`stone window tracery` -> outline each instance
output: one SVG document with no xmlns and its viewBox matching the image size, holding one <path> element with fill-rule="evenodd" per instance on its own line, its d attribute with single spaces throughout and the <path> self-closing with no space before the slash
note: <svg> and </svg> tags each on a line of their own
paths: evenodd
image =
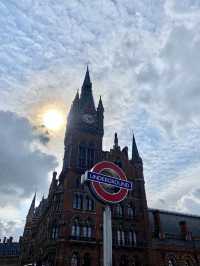
<svg viewBox="0 0 200 266">
<path fill-rule="evenodd" d="M 80 226 L 78 218 L 76 218 L 73 222 L 71 230 L 71 233 L 72 237 L 79 238 L 80 237 L 81 229 L 80 231 Z"/>
<path fill-rule="evenodd" d="M 135 246 L 137 242 L 136 235 L 136 234 L 133 230 L 129 230 L 127 233 L 127 239 L 128 245 L 134 246 L 133 245 Z"/>
<path fill-rule="evenodd" d="M 127 208 L 127 214 L 129 218 L 133 218 L 135 215 L 135 211 L 134 207 L 133 207 L 129 204 Z"/>
<path fill-rule="evenodd" d="M 88 196 L 86 196 L 86 207 L 85 205 L 86 209 L 86 210 L 90 210 L 90 211 L 94 210 L 94 203 L 93 199 L 92 199 Z"/>
<path fill-rule="evenodd" d="M 125 232 L 123 230 L 119 229 L 117 231 L 117 245 L 122 246 L 126 245 L 125 244 Z"/>
<path fill-rule="evenodd" d="M 82 209 L 83 205 L 83 196 L 81 194 L 77 193 L 74 194 L 73 203 L 73 208 L 78 209 Z"/>
<path fill-rule="evenodd" d="M 121 205 L 119 203 L 115 208 L 115 212 L 116 216 L 118 216 L 122 217 L 123 215 L 123 209 Z"/>
</svg>

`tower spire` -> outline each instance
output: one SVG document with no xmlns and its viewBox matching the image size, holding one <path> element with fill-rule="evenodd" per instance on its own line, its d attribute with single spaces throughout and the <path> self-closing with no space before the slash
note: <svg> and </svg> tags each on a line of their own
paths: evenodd
<svg viewBox="0 0 200 266">
<path fill-rule="evenodd" d="M 98 106 L 97 109 L 98 111 L 102 111 L 103 113 L 104 109 L 103 105 L 102 100 L 100 95 Z"/>
<path fill-rule="evenodd" d="M 135 161 L 140 161 L 141 159 L 141 158 L 138 151 L 137 144 L 136 143 L 134 134 L 133 133 L 132 144 L 132 160 Z"/>
<path fill-rule="evenodd" d="M 114 138 L 114 144 L 113 149 L 117 150 L 121 149 L 120 148 L 118 144 L 118 138 L 117 133 L 115 133 Z"/>
<path fill-rule="evenodd" d="M 80 106 L 83 111 L 90 111 L 94 112 L 95 110 L 95 106 L 92 91 L 92 84 L 90 78 L 89 69 L 87 65 L 87 67 L 85 76 L 81 90 L 80 99 Z"/>
<path fill-rule="evenodd" d="M 34 214 L 35 208 L 36 193 L 35 191 L 34 197 L 33 197 L 31 205 L 29 209 L 27 217 L 30 218 L 32 218 Z"/>
</svg>

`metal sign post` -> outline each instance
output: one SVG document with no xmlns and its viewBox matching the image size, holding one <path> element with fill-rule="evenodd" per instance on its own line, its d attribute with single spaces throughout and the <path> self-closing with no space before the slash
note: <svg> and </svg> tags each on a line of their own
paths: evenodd
<svg viewBox="0 0 200 266">
<path fill-rule="evenodd" d="M 105 209 L 103 213 L 103 254 L 104 266 L 112 266 L 112 229 L 111 210 L 109 204 L 116 204 L 122 201 L 127 197 L 128 191 L 133 189 L 133 183 L 127 180 L 126 176 L 123 170 L 115 164 L 107 161 L 103 161 L 96 164 L 90 171 L 86 171 L 85 175 L 82 176 L 81 183 L 88 182 L 91 193 L 99 200 L 106 205 Z M 117 189 L 117 191 L 110 190 L 111 186 Z M 108 172 L 110 175 L 101 174 L 105 171 Z"/>
<path fill-rule="evenodd" d="M 104 266 L 112 266 L 112 225 L 111 214 L 111 210 L 109 206 L 106 206 L 104 211 L 103 214 L 103 258 Z"/>
</svg>

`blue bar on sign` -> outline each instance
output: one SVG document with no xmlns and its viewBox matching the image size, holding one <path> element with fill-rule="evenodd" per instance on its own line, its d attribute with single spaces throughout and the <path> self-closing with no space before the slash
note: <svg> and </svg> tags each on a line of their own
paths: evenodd
<svg viewBox="0 0 200 266">
<path fill-rule="evenodd" d="M 123 188 L 128 190 L 132 190 L 133 188 L 133 182 L 124 180 L 109 176 L 101 174 L 94 172 L 87 171 L 87 180 L 95 182 L 102 183 L 114 186 L 115 187 Z"/>
</svg>

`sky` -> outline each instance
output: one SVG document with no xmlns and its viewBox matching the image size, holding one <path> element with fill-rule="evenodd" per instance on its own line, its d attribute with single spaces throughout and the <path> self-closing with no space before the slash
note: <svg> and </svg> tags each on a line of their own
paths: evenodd
<svg viewBox="0 0 200 266">
<path fill-rule="evenodd" d="M 143 159 L 148 205 L 150 207 L 200 215 L 200 52 L 200 0 L 91 0 L 0 0 L 0 161 L 0 237 L 14 235 L 16 239 L 23 231 L 26 215 L 35 191 L 37 192 L 37 204 L 43 195 L 47 196 L 49 183 L 54 170 L 60 171 L 64 147 L 63 143 L 67 113 L 77 90 L 81 87 L 88 63 L 93 86 L 93 91 L 96 105 L 101 94 L 105 110 L 105 123 L 104 150 L 112 148 L 114 131 L 118 133 L 120 147 L 128 145 L 130 153 L 132 134 L 134 132 L 139 151 Z M 52 111 L 57 114 L 56 119 L 60 119 L 60 125 L 49 125 L 48 116 Z"/>
</svg>

